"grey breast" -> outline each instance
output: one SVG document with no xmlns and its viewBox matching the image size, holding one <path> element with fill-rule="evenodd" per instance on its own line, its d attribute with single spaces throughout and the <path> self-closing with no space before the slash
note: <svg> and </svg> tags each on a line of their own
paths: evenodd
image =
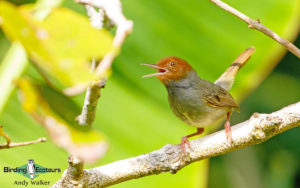
<svg viewBox="0 0 300 188">
<path fill-rule="evenodd" d="M 187 77 L 181 80 L 174 82 L 170 82 L 167 88 L 169 96 L 169 104 L 175 115 L 188 124 L 195 126 L 206 126 L 212 122 L 207 118 L 210 114 L 213 109 L 208 106 L 203 104 L 204 102 L 202 99 L 203 91 L 204 90 L 200 89 L 204 87 L 200 84 L 213 84 L 209 82 L 204 80 L 199 77 L 195 71 L 190 71 Z"/>
</svg>

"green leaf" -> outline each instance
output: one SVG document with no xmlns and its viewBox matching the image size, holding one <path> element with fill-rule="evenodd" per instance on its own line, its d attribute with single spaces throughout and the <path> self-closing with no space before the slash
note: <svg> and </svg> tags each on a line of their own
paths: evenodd
<svg viewBox="0 0 300 188">
<path fill-rule="evenodd" d="M 83 84 L 95 79 L 95 75 L 90 72 L 90 65 L 89 61 L 94 57 L 99 58 L 103 57 L 106 53 L 112 50 L 112 36 L 107 32 L 103 30 L 97 30 L 90 25 L 87 18 L 65 8 L 59 8 L 53 9 L 49 15 L 44 20 L 40 22 L 34 19 L 32 14 L 33 14 L 28 5 L 18 8 L 11 4 L 1 0 L 0 5 L 0 15 L 3 22 L 2 27 L 7 36 L 14 40 L 20 41 L 28 53 L 31 59 L 40 67 L 57 80 L 64 86 L 67 87 Z"/>
<path fill-rule="evenodd" d="M 0 94 L 0 115 L 14 87 L 14 84 L 12 84 L 13 80 L 18 79 L 21 75 L 27 66 L 29 62 L 24 48 L 23 48 L 19 42 L 14 42 L 11 46 L 2 62 L 0 66 L 0 86 L 1 84 L 3 90 Z M 57 7 L 61 4 L 63 0 L 54 0 L 50 1 L 46 0 L 38 0 L 35 5 L 39 9 L 35 13 L 34 17 L 40 20 L 41 20 L 50 12 L 53 7 Z M 8 45 L 4 43 L 6 42 L 1 41 L 3 46 L 4 45 Z M 6 38 L 4 38 L 4 41 L 6 41 Z"/>
<path fill-rule="evenodd" d="M 71 99 L 55 89 L 43 84 L 36 86 L 38 87 L 38 91 L 43 98 L 48 104 L 51 109 L 51 111 L 55 112 L 58 116 L 69 124 L 76 127 L 80 129 L 83 129 L 83 127 L 78 125 L 75 120 L 77 116 L 81 113 L 81 107 L 72 100 Z"/>
<path fill-rule="evenodd" d="M 63 148 L 72 154 L 74 154 L 87 162 L 94 162 L 104 155 L 107 148 L 104 135 L 98 131 L 81 127 L 76 123 L 75 119 L 78 114 L 80 114 L 80 108 L 71 100 L 52 88 L 47 88 L 47 85 L 34 84 L 28 79 L 23 79 L 18 80 L 18 86 L 20 90 L 23 109 L 31 115 L 38 123 L 42 124 L 55 144 Z M 93 152 L 93 155 L 89 155 L 90 152 Z"/>
<path fill-rule="evenodd" d="M 0 83 L 1 87 L 0 98 L 0 113 L 1 115 L 2 110 L 10 96 L 10 95 L 13 90 L 14 86 L 13 82 L 14 80 L 19 78 L 24 70 L 27 66 L 28 60 L 27 62 L 27 57 L 25 51 L 19 43 L 13 43 L 11 47 L 8 51 L 6 55 L 0 65 Z"/>
<path fill-rule="evenodd" d="M 103 57 L 108 51 L 112 49 L 112 37 L 107 31 L 103 29 L 99 31 L 91 26 L 87 18 L 75 12 L 65 8 L 55 8 L 50 14 L 47 18 L 43 20 L 42 25 L 48 31 L 50 35 L 47 39 L 49 43 L 50 47 L 56 55 L 63 59 L 84 59 L 94 57 L 97 59 Z M 75 23 L 77 24 L 65 24 L 68 23 Z"/>
</svg>

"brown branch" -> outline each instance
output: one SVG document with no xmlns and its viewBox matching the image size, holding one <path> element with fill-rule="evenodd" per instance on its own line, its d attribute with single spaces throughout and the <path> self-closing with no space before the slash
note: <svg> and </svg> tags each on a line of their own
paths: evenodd
<svg viewBox="0 0 300 188">
<path fill-rule="evenodd" d="M 201 138 L 190 141 L 191 148 L 187 150 L 187 155 L 184 155 L 179 145 L 171 145 L 169 144 L 158 150 L 132 158 L 118 161 L 102 166 L 91 169 L 83 170 L 82 176 L 76 179 L 69 176 L 69 168 L 55 185 L 51 186 L 56 188 L 67 187 L 90 187 L 88 188 L 104 187 L 130 180 L 164 172 L 176 173 L 177 171 L 194 162 L 204 159 L 220 155 L 248 146 L 261 143 L 280 133 L 299 126 L 300 124 L 300 101 L 270 114 L 262 114 L 254 113 L 250 119 L 232 127 L 233 144 L 227 142 L 224 130 L 211 134 Z"/>
<path fill-rule="evenodd" d="M 220 0 L 209 0 L 221 8 L 237 17 L 248 24 L 248 27 L 251 29 L 255 29 L 261 32 L 270 37 L 276 41 L 283 46 L 300 59 L 300 49 L 298 48 L 293 44 L 287 40 L 283 38 L 274 32 L 270 29 L 265 26 L 258 20 L 254 20 L 249 17 L 241 12 L 233 8 Z"/>
<path fill-rule="evenodd" d="M 33 141 L 19 142 L 10 142 L 5 144 L 1 144 L 0 147 L 0 149 L 7 149 L 17 147 L 23 146 L 30 145 L 42 142 L 45 142 L 46 140 L 46 138 L 40 138 L 38 139 Z"/>
<path fill-rule="evenodd" d="M 7 149 L 17 147 L 23 146 L 30 145 L 42 142 L 45 142 L 46 140 L 46 138 L 40 138 L 38 139 L 33 141 L 19 142 L 11 142 L 8 144 L 4 144 L 0 145 L 0 149 Z"/>
<path fill-rule="evenodd" d="M 9 137 L 3 130 L 3 126 L 1 124 L 0 127 L 0 135 L 5 138 L 6 142 L 5 146 L 6 145 L 7 146 L 11 143 L 11 139 Z"/>
<path fill-rule="evenodd" d="M 56 184 L 57 185 L 64 185 L 64 188 L 76 188 L 83 184 L 83 179 L 82 179 L 84 171 L 83 167 L 84 165 L 84 163 L 78 158 L 73 155 L 71 155 L 68 157 L 68 161 L 69 165 L 67 170 L 65 171 L 63 175 L 65 178 L 60 179 Z"/>
<path fill-rule="evenodd" d="M 39 139 L 34 141 L 20 142 L 11 142 L 11 140 L 9 136 L 3 131 L 3 127 L 4 126 L 0 125 L 0 136 L 3 136 L 5 138 L 6 142 L 5 144 L 0 144 L 0 149 L 7 149 L 16 147 L 29 145 L 37 143 L 44 142 L 46 141 L 46 138 L 39 138 Z"/>
<path fill-rule="evenodd" d="M 101 88 L 104 88 L 106 80 L 99 80 L 101 81 L 96 81 L 92 82 L 91 86 L 88 87 L 86 93 L 85 99 L 81 114 L 76 118 L 77 121 L 80 125 L 87 126 L 91 127 L 95 119 L 96 115 L 97 105 L 99 97 L 100 99 L 101 93 Z"/>
</svg>

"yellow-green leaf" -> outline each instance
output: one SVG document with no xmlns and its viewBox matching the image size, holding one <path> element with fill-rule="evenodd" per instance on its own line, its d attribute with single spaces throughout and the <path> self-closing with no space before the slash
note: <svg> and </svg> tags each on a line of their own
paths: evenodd
<svg viewBox="0 0 300 188">
<path fill-rule="evenodd" d="M 86 59 L 89 57 L 101 58 L 109 51 L 112 49 L 112 37 L 107 31 L 103 29 L 99 31 L 91 26 L 87 18 L 75 12 L 65 8 L 55 8 L 50 14 L 47 18 L 43 20 L 42 24 L 49 33 L 49 37 L 46 39 L 56 55 L 63 59 Z"/>
<path fill-rule="evenodd" d="M 36 88 L 26 79 L 20 79 L 17 83 L 19 89 L 22 90 L 21 96 L 20 96 L 22 103 L 22 107 L 26 112 L 31 113 L 37 110 L 37 105 L 39 101 Z"/>
<path fill-rule="evenodd" d="M 22 98 L 22 105 L 25 111 L 26 111 L 38 122 L 43 125 L 53 142 L 60 147 L 88 162 L 95 162 L 107 151 L 107 144 L 105 140 L 105 136 L 99 131 L 92 129 L 86 129 L 82 128 L 76 123 L 75 118 L 80 112 L 79 106 L 69 98 L 66 97 L 57 91 L 51 88 L 47 88 L 47 86 L 33 83 L 28 79 L 22 79 L 18 80 L 18 85 Z M 93 155 L 89 155 L 87 154 L 93 151 Z"/>
<path fill-rule="evenodd" d="M 31 59 L 49 75 L 65 87 L 71 87 L 77 85 L 84 84 L 96 78 L 95 75 L 90 72 L 90 65 L 89 61 L 94 57 L 99 58 L 103 57 L 106 53 L 112 50 L 112 36 L 107 32 L 103 30 L 97 30 L 90 25 L 87 18 L 77 13 L 65 8 L 59 8 L 53 9 L 51 13 L 42 21 L 35 20 L 33 15 L 34 11 L 29 10 L 30 6 L 17 7 L 10 3 L 1 0 L 0 5 L 0 16 L 2 21 L 1 25 L 6 35 L 12 40 L 20 41 L 28 53 Z"/>
</svg>

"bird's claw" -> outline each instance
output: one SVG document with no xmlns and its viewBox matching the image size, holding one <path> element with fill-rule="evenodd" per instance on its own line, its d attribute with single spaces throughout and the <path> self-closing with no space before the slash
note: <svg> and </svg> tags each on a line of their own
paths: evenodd
<svg viewBox="0 0 300 188">
<path fill-rule="evenodd" d="M 181 149 L 186 156 L 186 151 L 185 146 L 186 144 L 189 148 L 190 150 L 191 148 L 191 147 L 190 143 L 187 138 L 187 136 L 183 136 L 185 137 L 182 137 L 180 146 L 181 148 Z"/>
<path fill-rule="evenodd" d="M 232 143 L 233 143 L 231 131 L 230 133 L 226 133 L 227 142 Z"/>
<path fill-rule="evenodd" d="M 230 123 L 228 120 L 225 124 L 225 131 L 227 142 L 232 143 L 233 143 L 232 137 L 232 133 L 230 125 Z"/>
</svg>

